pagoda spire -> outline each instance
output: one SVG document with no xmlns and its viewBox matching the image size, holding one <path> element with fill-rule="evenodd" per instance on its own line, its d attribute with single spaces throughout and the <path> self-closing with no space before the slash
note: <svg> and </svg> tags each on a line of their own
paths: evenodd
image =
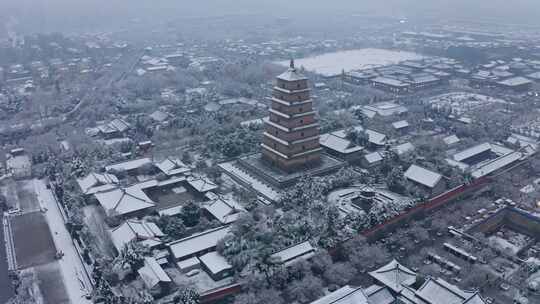
<svg viewBox="0 0 540 304">
<path fill-rule="evenodd" d="M 290 69 L 295 70 L 295 64 L 294 59 L 291 59 L 290 62 Z"/>
</svg>

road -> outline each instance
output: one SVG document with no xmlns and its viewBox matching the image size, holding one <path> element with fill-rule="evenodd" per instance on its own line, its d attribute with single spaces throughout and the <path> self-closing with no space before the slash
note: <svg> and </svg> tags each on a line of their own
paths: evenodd
<svg viewBox="0 0 540 304">
<path fill-rule="evenodd" d="M 13 290 L 11 283 L 11 280 L 8 275 L 8 267 L 7 258 L 6 254 L 8 249 L 3 246 L 4 242 L 4 229 L 0 226 L 0 303 L 5 303 L 10 297 L 14 295 Z M 0 212 L 0 222 L 1 224 L 3 215 Z"/>
<path fill-rule="evenodd" d="M 90 300 L 84 298 L 91 288 L 90 281 L 85 271 L 81 260 L 76 250 L 71 237 L 66 228 L 62 214 L 50 189 L 48 190 L 44 181 L 35 179 L 34 182 L 35 191 L 41 206 L 46 210 L 45 215 L 52 234 L 53 239 L 57 250 L 61 250 L 64 254 L 63 258 L 58 261 L 61 269 L 64 280 L 64 284 L 67 290 L 71 303 L 76 304 L 91 304 Z"/>
</svg>

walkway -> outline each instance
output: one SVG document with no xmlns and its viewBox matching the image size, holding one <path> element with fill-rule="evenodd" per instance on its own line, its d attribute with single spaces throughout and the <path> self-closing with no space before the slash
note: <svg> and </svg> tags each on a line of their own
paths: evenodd
<svg viewBox="0 0 540 304">
<path fill-rule="evenodd" d="M 85 299 L 85 295 L 89 293 L 91 289 L 90 281 L 85 271 L 79 255 L 73 243 L 71 236 L 66 228 L 62 213 L 56 202 L 51 190 L 47 189 L 44 181 L 35 179 L 34 182 L 35 189 L 40 205 L 46 210 L 45 215 L 53 237 L 56 248 L 64 253 L 63 258 L 58 261 L 61 269 L 64 280 L 64 284 L 67 290 L 71 302 L 75 304 L 91 304 L 90 300 Z"/>
<path fill-rule="evenodd" d="M 0 230 L 0 245 L 4 240 L 4 236 L 6 237 L 6 244 L 5 252 L 1 245 L 0 248 L 0 303 L 5 303 L 9 298 L 13 296 L 13 289 L 11 284 L 11 280 L 8 274 L 8 269 L 13 267 L 9 265 L 14 262 L 12 262 L 12 249 L 11 242 L 7 239 L 9 236 L 4 234 L 4 231 L 8 229 L 7 224 L 7 219 L 5 222 L 4 219 L 5 219 L 1 213 L 0 216 L 4 227 Z"/>
</svg>

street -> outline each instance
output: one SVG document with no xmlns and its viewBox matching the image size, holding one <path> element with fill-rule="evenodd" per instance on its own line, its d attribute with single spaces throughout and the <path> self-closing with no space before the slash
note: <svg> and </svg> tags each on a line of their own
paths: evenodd
<svg viewBox="0 0 540 304">
<path fill-rule="evenodd" d="M 81 260 L 77 252 L 70 235 L 66 228 L 61 212 L 51 192 L 46 186 L 45 181 L 34 179 L 34 186 L 38 200 L 43 210 L 46 210 L 45 215 L 47 221 L 50 228 L 55 245 L 58 251 L 62 251 L 64 255 L 58 260 L 64 280 L 64 284 L 67 290 L 71 303 L 91 304 L 91 301 L 84 297 L 90 292 L 91 288 L 90 281 L 85 271 Z"/>
</svg>

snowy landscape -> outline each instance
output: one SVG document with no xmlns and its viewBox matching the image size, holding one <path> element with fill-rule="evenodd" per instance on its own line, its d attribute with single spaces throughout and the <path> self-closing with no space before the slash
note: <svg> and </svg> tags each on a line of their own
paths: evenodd
<svg viewBox="0 0 540 304">
<path fill-rule="evenodd" d="M 303 67 L 308 71 L 327 76 L 332 76 L 339 75 L 343 71 L 348 72 L 358 70 L 362 70 L 395 64 L 409 60 L 419 60 L 425 57 L 416 53 L 404 51 L 371 48 L 341 51 L 319 55 L 311 57 L 295 59 L 297 67 Z M 290 61 L 279 61 L 277 63 L 283 66 L 288 66 Z"/>
</svg>

